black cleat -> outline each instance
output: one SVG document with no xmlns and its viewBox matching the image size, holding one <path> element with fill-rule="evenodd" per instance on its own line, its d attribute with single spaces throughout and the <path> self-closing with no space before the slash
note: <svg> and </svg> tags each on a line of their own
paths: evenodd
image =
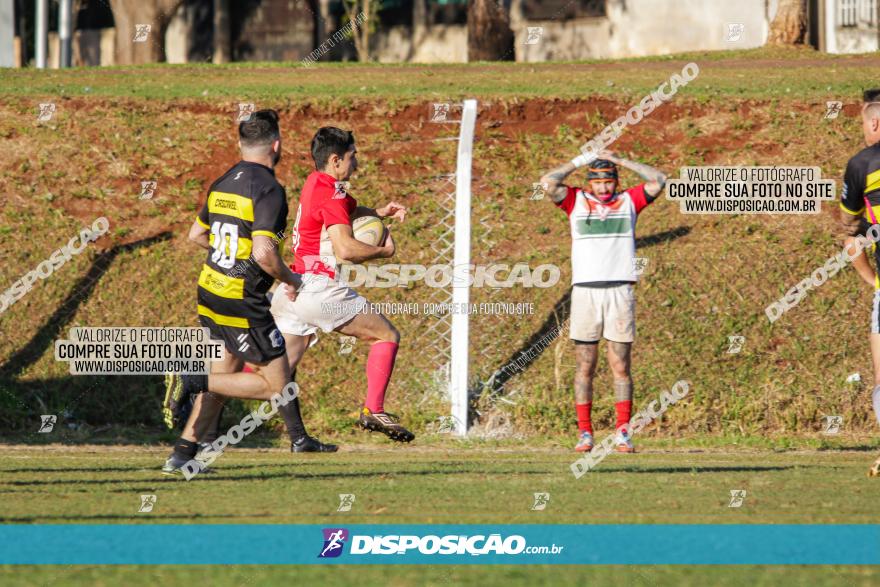
<svg viewBox="0 0 880 587">
<path fill-rule="evenodd" d="M 223 454 L 223 451 L 215 451 L 211 443 L 204 442 L 200 442 L 198 451 L 194 457 L 194 460 L 200 464 L 200 472 L 210 474 L 214 473 L 214 470 L 209 467 L 217 458 Z"/>
<path fill-rule="evenodd" d="M 316 439 L 306 435 L 291 443 L 291 452 L 298 453 L 310 452 L 329 453 L 338 451 L 338 446 L 333 444 L 325 444 Z"/>
<path fill-rule="evenodd" d="M 199 450 L 192 460 L 196 462 L 198 466 L 195 471 L 198 474 L 213 474 L 214 470 L 209 466 L 217 456 L 222 455 L 222 451 L 218 453 L 213 453 L 209 446 L 207 449 L 202 443 Z M 173 451 L 166 461 L 162 468 L 162 474 L 169 476 L 179 476 L 184 477 L 182 468 L 191 461 L 176 454 Z"/>
<path fill-rule="evenodd" d="M 380 432 L 386 435 L 393 440 L 400 442 L 410 442 L 415 438 L 414 434 L 399 424 L 397 416 L 384 412 L 376 413 L 372 413 L 368 408 L 364 407 L 359 418 L 358 422 L 361 427 L 367 430 Z"/>
<path fill-rule="evenodd" d="M 176 453 L 172 453 L 166 461 L 161 470 L 163 475 L 174 476 L 183 476 L 182 467 L 189 461 L 183 457 L 179 457 Z"/>
</svg>

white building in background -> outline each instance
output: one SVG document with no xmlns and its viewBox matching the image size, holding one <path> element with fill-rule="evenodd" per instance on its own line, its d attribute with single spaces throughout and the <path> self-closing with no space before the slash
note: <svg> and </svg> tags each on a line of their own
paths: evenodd
<svg viewBox="0 0 880 587">
<path fill-rule="evenodd" d="M 822 14 L 822 28 L 824 43 L 820 48 L 830 53 L 862 53 L 880 50 L 880 28 L 878 24 L 880 20 L 880 2 L 876 0 L 822 0 L 824 10 Z"/>
<path fill-rule="evenodd" d="M 775 0 L 501 0 L 509 7 L 511 27 L 516 37 L 514 51 L 516 61 L 524 62 L 639 57 L 689 52 L 756 48 L 765 45 L 779 2 Z M 880 0 L 804 0 L 807 8 L 807 44 L 819 50 L 834 53 L 864 53 L 878 50 Z M 373 54 L 379 61 L 462 62 L 467 61 L 467 27 L 460 13 L 454 22 L 429 22 L 416 33 L 407 25 L 392 26 L 375 36 Z"/>
<path fill-rule="evenodd" d="M 528 11 L 517 9 L 520 2 L 512 3 L 511 24 L 517 37 L 517 61 L 537 61 L 618 58 L 660 55 L 694 51 L 744 49 L 760 47 L 766 42 L 770 23 L 776 11 L 777 0 L 607 0 L 604 4 L 604 15 L 563 21 L 548 20 L 544 21 L 528 20 Z M 526 44 L 529 27 L 543 27 L 541 42 Z"/>
<path fill-rule="evenodd" d="M 765 44 L 778 7 L 778 0 L 501 0 L 510 8 L 511 27 L 515 35 L 515 60 L 527 62 L 637 57 L 679 53 L 683 52 L 757 48 Z M 830 53 L 866 53 L 880 50 L 880 0 L 804 0 L 807 8 L 807 44 Z M 381 61 L 441 61 L 462 62 L 467 60 L 467 27 L 463 22 L 443 23 L 429 23 L 417 36 L 406 26 L 393 27 L 377 37 L 375 55 Z"/>
<path fill-rule="evenodd" d="M 511 28 L 515 38 L 510 57 L 520 62 L 625 58 L 703 51 L 750 49 L 764 46 L 780 0 L 499 0 L 509 11 Z M 384 0 L 381 21 L 370 36 L 370 57 L 378 62 L 460 63 L 468 60 L 467 0 Z M 232 60 L 299 60 L 342 24 L 342 15 L 328 13 L 325 20 L 308 9 L 306 0 L 255 0 L 250 3 L 230 3 L 230 17 L 238 24 L 231 48 Z M 807 43 L 819 50 L 834 53 L 864 53 L 880 50 L 880 0 L 804 0 L 807 7 Z M 165 40 L 165 60 L 174 63 L 210 61 L 212 52 L 213 0 L 186 0 L 169 24 Z M 81 3 L 73 50 L 74 65 L 114 65 L 116 52 L 114 21 L 109 2 Z M 27 43 L 13 36 L 23 28 L 25 19 L 19 13 L 21 4 L 12 0 L 0 0 L 0 66 L 17 65 L 31 61 Z M 59 51 L 58 34 L 48 33 L 48 66 L 57 68 Z M 342 43 L 325 60 L 349 60 L 357 58 L 350 44 Z M 46 0 L 54 11 L 57 2 Z"/>
<path fill-rule="evenodd" d="M 511 28 L 515 36 L 514 55 L 516 61 L 525 62 L 640 57 L 696 51 L 760 48 L 766 41 L 770 22 L 775 14 L 779 0 L 501 0 L 509 7 Z M 414 35 L 410 27 L 399 25 L 376 37 L 375 55 L 379 61 L 463 62 L 467 60 L 467 26 L 463 19 L 458 22 L 430 22 Z M 731 25 L 739 33 L 730 38 Z"/>
<path fill-rule="evenodd" d="M 771 23 L 776 14 L 779 0 L 605 0 L 603 13 L 585 18 L 530 20 L 527 8 L 531 0 L 513 0 L 511 7 L 511 25 L 517 37 L 517 61 L 638 57 L 694 51 L 757 48 L 766 43 Z M 880 50 L 880 0 L 805 0 L 807 11 L 807 44 L 830 53 L 865 53 Z M 530 29 L 543 28 L 539 42 L 527 43 Z M 595 5 L 601 10 L 604 4 L 600 2 Z"/>
</svg>

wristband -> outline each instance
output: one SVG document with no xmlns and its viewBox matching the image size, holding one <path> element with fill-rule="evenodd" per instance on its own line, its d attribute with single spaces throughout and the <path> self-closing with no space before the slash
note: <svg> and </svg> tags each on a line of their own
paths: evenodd
<svg viewBox="0 0 880 587">
<path fill-rule="evenodd" d="M 591 153 L 589 154 L 582 154 L 578 156 L 571 160 L 571 163 L 577 168 L 583 167 L 598 158 L 597 154 Z"/>
</svg>

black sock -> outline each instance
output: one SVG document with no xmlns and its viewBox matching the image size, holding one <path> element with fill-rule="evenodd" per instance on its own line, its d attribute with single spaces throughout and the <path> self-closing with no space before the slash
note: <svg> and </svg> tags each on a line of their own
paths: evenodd
<svg viewBox="0 0 880 587">
<path fill-rule="evenodd" d="M 210 430 L 201 441 L 200 444 L 212 444 L 220 435 L 220 426 L 224 410 L 225 410 L 225 403 L 221 408 L 216 420 L 216 423 L 213 429 Z"/>
<path fill-rule="evenodd" d="M 185 394 L 197 394 L 208 390 L 208 375 L 204 374 L 192 374 L 188 375 L 183 375 L 182 380 Z"/>
<path fill-rule="evenodd" d="M 279 411 L 284 419 L 287 431 L 291 442 L 295 442 L 307 435 L 304 423 L 301 415 L 299 398 L 298 397 L 284 406 L 279 406 Z M 296 371 L 295 368 L 291 376 L 291 381 L 295 381 Z"/>
<path fill-rule="evenodd" d="M 306 436 L 307 434 L 302 418 L 300 410 L 299 398 L 298 397 L 284 406 L 279 406 L 279 410 L 284 420 L 290 440 L 294 442 Z"/>
<path fill-rule="evenodd" d="M 174 453 L 176 456 L 190 460 L 195 456 L 198 450 L 198 446 L 196 442 L 187 440 L 181 437 L 176 442 L 174 448 Z"/>
</svg>

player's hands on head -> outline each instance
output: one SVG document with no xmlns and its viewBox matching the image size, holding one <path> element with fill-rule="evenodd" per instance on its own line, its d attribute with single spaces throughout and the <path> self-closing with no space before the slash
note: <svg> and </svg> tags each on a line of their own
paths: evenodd
<svg viewBox="0 0 880 587">
<path fill-rule="evenodd" d="M 402 222 L 404 222 L 407 211 L 406 207 L 396 202 L 392 201 L 387 204 L 386 206 L 376 209 L 376 212 L 380 217 L 385 218 L 390 217 Z"/>
<path fill-rule="evenodd" d="M 609 149 L 602 149 L 598 154 L 598 158 L 607 160 L 617 163 L 617 158 L 615 152 Z"/>
</svg>

